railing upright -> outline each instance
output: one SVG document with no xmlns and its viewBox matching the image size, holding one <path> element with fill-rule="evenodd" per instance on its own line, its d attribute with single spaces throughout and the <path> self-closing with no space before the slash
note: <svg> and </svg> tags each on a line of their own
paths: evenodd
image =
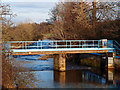
<svg viewBox="0 0 120 90">
<path fill-rule="evenodd" d="M 22 42 L 22 49 L 24 49 L 24 42 Z"/>
<path fill-rule="evenodd" d="M 39 44 L 38 46 L 39 41 L 37 41 L 37 45 L 36 45 L 39 50 Z"/>
<path fill-rule="evenodd" d="M 41 50 L 42 48 L 42 40 L 41 42 Z"/>
<path fill-rule="evenodd" d="M 114 45 L 114 41 L 112 39 L 112 49 Z"/>
<path fill-rule="evenodd" d="M 98 49 L 99 47 L 99 39 L 98 41 Z"/>
<path fill-rule="evenodd" d="M 79 42 L 79 49 L 80 47 L 80 40 Z"/>
<path fill-rule="evenodd" d="M 71 40 L 70 42 L 70 49 L 71 47 Z"/>
<path fill-rule="evenodd" d="M 54 44 L 52 40 L 52 45 L 51 46 L 53 50 L 53 44 Z"/>
<path fill-rule="evenodd" d="M 85 42 L 82 42 L 82 49 L 83 47 L 83 43 Z"/>
<path fill-rule="evenodd" d="M 66 41 L 66 49 L 67 47 L 67 39 Z"/>
<path fill-rule="evenodd" d="M 57 40 L 56 42 L 56 50 L 57 48 Z"/>
<path fill-rule="evenodd" d="M 25 42 L 25 49 L 27 49 L 27 42 Z"/>
<path fill-rule="evenodd" d="M 9 52 L 11 49 L 11 43 L 9 41 Z"/>
</svg>

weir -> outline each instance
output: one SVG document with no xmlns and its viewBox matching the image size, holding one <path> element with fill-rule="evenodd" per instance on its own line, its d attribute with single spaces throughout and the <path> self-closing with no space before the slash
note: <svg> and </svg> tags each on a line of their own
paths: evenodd
<svg viewBox="0 0 120 90">
<path fill-rule="evenodd" d="M 67 70 L 66 69 L 66 61 L 65 54 L 69 54 L 84 53 L 98 53 L 103 54 L 101 53 L 106 53 L 107 57 L 108 64 L 108 68 L 113 68 L 114 66 L 114 58 L 119 55 L 120 55 L 120 45 L 117 41 L 111 40 L 103 39 L 101 40 L 60 40 L 38 41 L 11 41 L 3 44 L 5 44 L 6 53 L 7 53 L 11 52 L 13 56 L 14 55 L 27 55 L 44 54 L 53 54 L 54 56 L 54 70 L 63 71 Z"/>
</svg>

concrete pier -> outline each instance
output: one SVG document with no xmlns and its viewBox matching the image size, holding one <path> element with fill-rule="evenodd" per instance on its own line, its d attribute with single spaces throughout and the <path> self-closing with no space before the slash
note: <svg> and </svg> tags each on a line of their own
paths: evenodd
<svg viewBox="0 0 120 90">
<path fill-rule="evenodd" d="M 63 71 L 67 70 L 66 69 L 66 59 L 64 54 L 55 54 L 54 57 L 54 70 Z"/>
<path fill-rule="evenodd" d="M 114 53 L 109 53 L 107 54 L 108 60 L 108 69 L 114 68 Z"/>
</svg>

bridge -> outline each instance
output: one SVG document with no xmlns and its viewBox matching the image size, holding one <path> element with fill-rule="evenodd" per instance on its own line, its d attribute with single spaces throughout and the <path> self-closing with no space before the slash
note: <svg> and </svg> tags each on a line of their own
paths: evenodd
<svg viewBox="0 0 120 90">
<path fill-rule="evenodd" d="M 120 54 L 120 45 L 117 41 L 113 40 L 101 39 L 103 40 L 55 40 L 39 41 L 13 41 L 7 42 L 7 45 L 6 43 L 5 47 L 7 51 L 5 52 L 12 52 L 12 55 L 27 55 L 44 54 L 53 54 L 54 56 L 54 69 L 62 71 L 66 70 L 65 69 L 65 54 L 67 54 L 74 53 L 72 54 L 79 53 L 107 53 L 108 61 L 108 62 L 110 66 L 114 63 L 113 62 L 114 57 L 118 57 Z"/>
</svg>

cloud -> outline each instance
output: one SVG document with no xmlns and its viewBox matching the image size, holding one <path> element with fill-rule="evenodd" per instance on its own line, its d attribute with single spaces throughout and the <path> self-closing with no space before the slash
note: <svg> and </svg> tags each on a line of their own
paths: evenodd
<svg viewBox="0 0 120 90">
<path fill-rule="evenodd" d="M 23 2 L 19 2 L 21 3 L 15 2 L 11 2 L 13 3 L 10 3 L 12 10 L 16 15 L 17 13 L 17 16 L 12 20 L 17 23 L 26 21 L 27 20 L 31 20 L 31 21 L 39 23 L 40 22 L 44 21 L 50 17 L 48 14 L 49 11 L 50 13 L 50 9 L 52 9 L 55 5 L 55 3 L 49 2 L 41 2 L 37 3 L 39 2 L 35 3 L 36 2 L 33 3 L 29 2 L 31 3 Z"/>
<path fill-rule="evenodd" d="M 4 0 L 4 2 L 58 2 L 60 0 Z"/>
</svg>

